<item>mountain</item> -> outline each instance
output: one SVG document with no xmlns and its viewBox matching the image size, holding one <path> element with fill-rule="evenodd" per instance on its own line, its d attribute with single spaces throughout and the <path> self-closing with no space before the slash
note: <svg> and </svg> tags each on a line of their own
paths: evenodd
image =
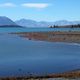
<svg viewBox="0 0 80 80">
<path fill-rule="evenodd" d="M 53 22 L 41 21 L 39 22 L 34 20 L 26 19 L 22 19 L 15 21 L 15 22 L 10 19 L 9 18 L 4 16 L 0 16 L 0 27 L 23 27 L 21 26 L 26 27 L 47 27 L 57 25 L 55 26 L 60 26 L 71 25 L 80 24 L 80 21 L 72 21 L 62 20 Z"/>
<path fill-rule="evenodd" d="M 54 22 L 54 25 L 62 26 L 67 25 L 75 25 L 80 24 L 80 21 L 69 21 L 65 20 L 62 20 Z"/>
<path fill-rule="evenodd" d="M 21 26 L 28 27 L 33 27 L 38 26 L 36 21 L 32 20 L 22 19 L 15 22 L 15 23 Z"/>
<path fill-rule="evenodd" d="M 5 25 L 17 25 L 17 24 L 7 17 L 4 16 L 0 16 L 0 26 Z"/>
<path fill-rule="evenodd" d="M 0 16 L 0 27 L 23 27 L 18 25 L 16 23 L 7 17 L 3 16 Z"/>
<path fill-rule="evenodd" d="M 52 25 L 64 26 L 65 25 L 71 25 L 80 24 L 80 21 L 71 21 L 63 20 L 52 22 L 41 21 L 39 22 L 32 20 L 24 19 L 20 19 L 22 20 L 15 21 L 15 23 L 21 26 L 28 27 L 48 27 Z"/>
<path fill-rule="evenodd" d="M 51 23 L 43 21 L 39 22 L 38 22 L 34 20 L 24 19 L 20 19 L 22 20 L 15 21 L 15 23 L 21 26 L 28 27 L 47 27 L 51 25 Z"/>
<path fill-rule="evenodd" d="M 65 20 L 61 20 L 59 21 L 55 21 L 54 24 L 59 26 L 66 25 L 71 25 L 72 23 L 72 22 Z"/>
</svg>

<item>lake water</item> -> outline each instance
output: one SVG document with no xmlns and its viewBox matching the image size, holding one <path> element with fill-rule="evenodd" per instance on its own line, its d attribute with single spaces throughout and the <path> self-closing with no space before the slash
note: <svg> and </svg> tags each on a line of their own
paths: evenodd
<svg viewBox="0 0 80 80">
<path fill-rule="evenodd" d="M 18 36 L 17 35 L 13 35 L 9 34 L 5 33 L 7 34 L 0 34 L 0 76 L 20 76 L 33 74 L 34 75 L 43 75 L 51 73 L 56 73 L 68 71 L 78 69 L 80 69 L 80 44 L 72 43 L 61 43 L 55 42 L 57 43 L 52 42 L 36 41 L 29 40 Z M 8 30 L 10 33 L 9 29 Z"/>
<path fill-rule="evenodd" d="M 10 33 L 8 32 L 35 32 L 48 31 L 80 31 L 80 28 L 0 28 L 0 33 L 6 32 Z"/>
</svg>

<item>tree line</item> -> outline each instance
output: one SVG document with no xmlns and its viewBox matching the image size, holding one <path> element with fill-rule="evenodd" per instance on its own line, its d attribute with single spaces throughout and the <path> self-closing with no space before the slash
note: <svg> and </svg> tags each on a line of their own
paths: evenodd
<svg viewBox="0 0 80 80">
<path fill-rule="evenodd" d="M 49 27 L 51 28 L 80 28 L 80 24 L 76 24 L 78 25 L 67 25 L 61 26 L 55 25 Z"/>
</svg>

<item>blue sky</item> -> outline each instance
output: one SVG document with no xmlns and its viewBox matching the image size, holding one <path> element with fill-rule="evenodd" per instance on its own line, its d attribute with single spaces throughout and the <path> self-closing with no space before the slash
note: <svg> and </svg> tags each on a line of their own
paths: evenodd
<svg viewBox="0 0 80 80">
<path fill-rule="evenodd" d="M 64 20 L 75 21 L 80 20 L 80 0 L 0 0 L 0 16 L 6 16 L 12 19 L 13 20 L 18 20 L 22 18 L 31 19 L 39 21 L 49 21 Z"/>
</svg>

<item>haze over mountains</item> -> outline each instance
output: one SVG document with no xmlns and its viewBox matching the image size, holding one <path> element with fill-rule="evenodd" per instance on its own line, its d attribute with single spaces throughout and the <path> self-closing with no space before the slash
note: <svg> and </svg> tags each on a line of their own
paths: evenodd
<svg viewBox="0 0 80 80">
<path fill-rule="evenodd" d="M 60 26 L 69 25 L 80 24 L 80 21 L 71 21 L 63 20 L 52 22 L 40 21 L 40 22 L 33 20 L 26 19 L 22 19 L 15 21 L 13 21 L 7 17 L 3 16 L 0 16 L 0 26 L 10 25 L 8 26 L 13 25 L 18 25 L 16 26 L 20 25 L 18 26 L 29 27 L 48 27 L 52 25 L 56 25 Z"/>
</svg>

